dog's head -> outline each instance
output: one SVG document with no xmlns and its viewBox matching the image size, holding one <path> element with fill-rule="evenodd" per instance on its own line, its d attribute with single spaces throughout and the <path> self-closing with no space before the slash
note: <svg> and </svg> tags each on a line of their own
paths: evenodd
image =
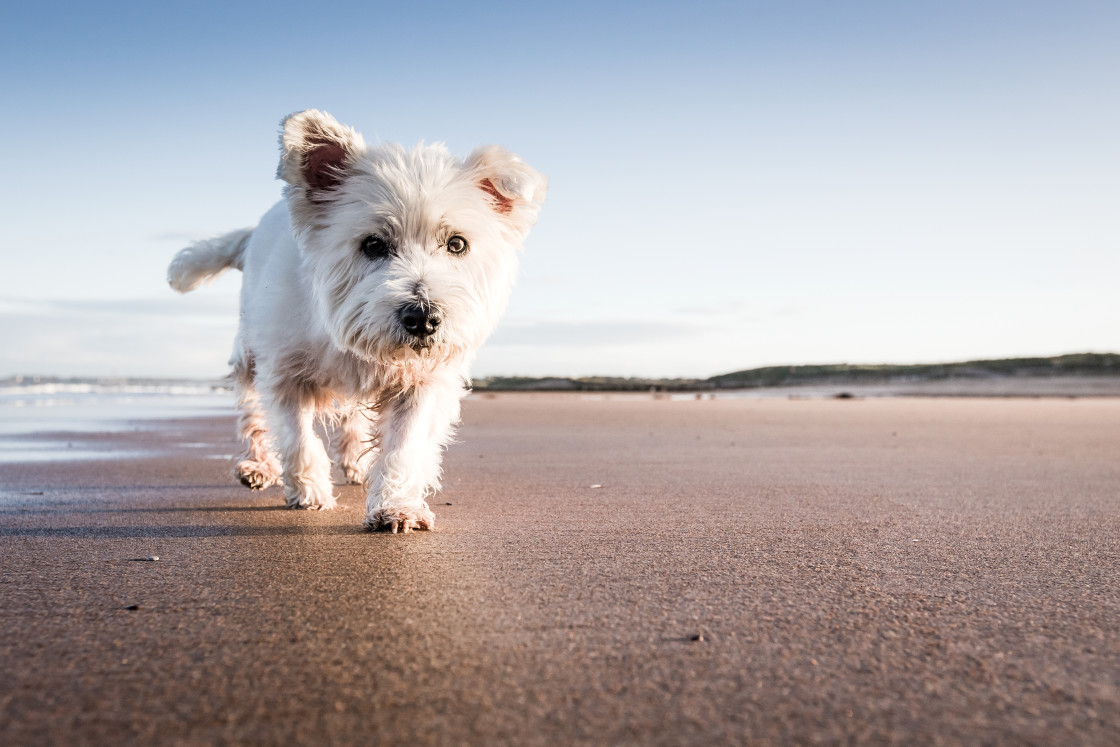
<svg viewBox="0 0 1120 747">
<path fill-rule="evenodd" d="M 515 274 L 519 246 L 535 222 L 547 188 L 547 180 L 513 154 L 497 146 L 479 148 L 464 159 L 452 157 L 442 145 L 420 145 L 410 151 L 395 145 L 366 146 L 360 134 L 324 113 L 308 109 L 284 120 L 278 176 L 287 183 L 285 191 L 293 224 L 322 316 L 336 345 L 365 359 L 392 365 L 460 358 L 474 351 L 491 332 L 505 306 Z"/>
</svg>

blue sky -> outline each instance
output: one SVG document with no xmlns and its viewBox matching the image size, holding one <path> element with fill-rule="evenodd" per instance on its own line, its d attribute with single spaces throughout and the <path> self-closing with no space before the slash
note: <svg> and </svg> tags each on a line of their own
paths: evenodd
<svg viewBox="0 0 1120 747">
<path fill-rule="evenodd" d="M 551 178 L 549 198 L 525 252 L 520 279 L 503 324 L 480 356 L 474 374 L 704 376 L 759 365 L 818 362 L 914 362 L 1120 349 L 1120 44 L 1120 5 L 1109 2 L 979 2 L 504 3 L 299 5 L 294 3 L 38 4 L 0 10 L 1 134 L 8 147 L 1 183 L 0 374 L 212 376 L 223 375 L 236 320 L 237 276 L 182 298 L 165 287 L 164 270 L 173 253 L 191 239 L 251 224 L 278 198 L 276 134 L 282 116 L 304 108 L 323 108 L 375 141 L 444 141 L 456 153 L 490 141 L 506 145 Z"/>
</svg>

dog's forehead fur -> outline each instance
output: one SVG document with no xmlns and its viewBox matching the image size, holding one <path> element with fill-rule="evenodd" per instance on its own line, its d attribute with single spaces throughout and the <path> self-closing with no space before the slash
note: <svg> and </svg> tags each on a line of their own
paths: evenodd
<svg viewBox="0 0 1120 747">
<path fill-rule="evenodd" d="M 399 251 L 422 248 L 432 251 L 453 234 L 460 233 L 471 239 L 488 240 L 500 225 L 496 223 L 487 193 L 479 187 L 477 176 L 461 159 L 453 158 L 442 144 L 421 144 L 410 150 L 394 144 L 370 147 L 354 162 L 349 176 L 339 188 L 333 201 L 335 210 L 345 214 L 345 222 L 358 233 L 375 232 L 396 242 Z"/>
<path fill-rule="evenodd" d="M 338 222 L 340 216 L 330 208 L 357 202 L 404 235 L 422 233 L 414 222 L 430 224 L 456 209 L 487 206 L 486 217 L 507 241 L 519 245 L 535 222 L 547 188 L 547 180 L 514 154 L 498 146 L 481 146 L 462 159 L 451 156 L 442 144 L 420 145 L 410 150 L 391 144 L 368 146 L 358 132 L 345 126 L 326 113 L 308 109 L 285 118 L 281 138 L 281 155 L 277 175 L 287 183 L 285 191 L 296 234 L 307 235 Z M 346 218 L 353 220 L 359 216 L 347 212 Z"/>
</svg>

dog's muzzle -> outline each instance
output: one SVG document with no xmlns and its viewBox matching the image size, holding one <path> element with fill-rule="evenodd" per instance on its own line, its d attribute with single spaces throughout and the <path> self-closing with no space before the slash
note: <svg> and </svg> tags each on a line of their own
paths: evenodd
<svg viewBox="0 0 1120 747">
<path fill-rule="evenodd" d="M 425 340 L 436 332 L 442 322 L 442 318 L 438 310 L 429 304 L 410 304 L 399 308 L 398 313 L 398 319 L 403 329 L 409 334 L 421 340 Z"/>
</svg>

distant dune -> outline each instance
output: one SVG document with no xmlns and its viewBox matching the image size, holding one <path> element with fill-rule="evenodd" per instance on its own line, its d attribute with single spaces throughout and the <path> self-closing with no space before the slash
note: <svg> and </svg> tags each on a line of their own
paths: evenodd
<svg viewBox="0 0 1120 747">
<path fill-rule="evenodd" d="M 803 389 L 807 394 L 824 394 L 835 388 L 852 389 L 867 395 L 980 396 L 1120 396 L 1120 354 L 1083 353 L 1046 358 L 1022 358 L 911 365 L 891 365 L 837 364 L 763 367 L 723 374 L 704 379 L 666 379 L 607 377 L 564 378 L 492 377 L 475 379 L 474 388 L 481 391 L 633 391 L 702 392 L 720 390 L 761 390 L 780 389 L 791 394 Z"/>
</svg>

